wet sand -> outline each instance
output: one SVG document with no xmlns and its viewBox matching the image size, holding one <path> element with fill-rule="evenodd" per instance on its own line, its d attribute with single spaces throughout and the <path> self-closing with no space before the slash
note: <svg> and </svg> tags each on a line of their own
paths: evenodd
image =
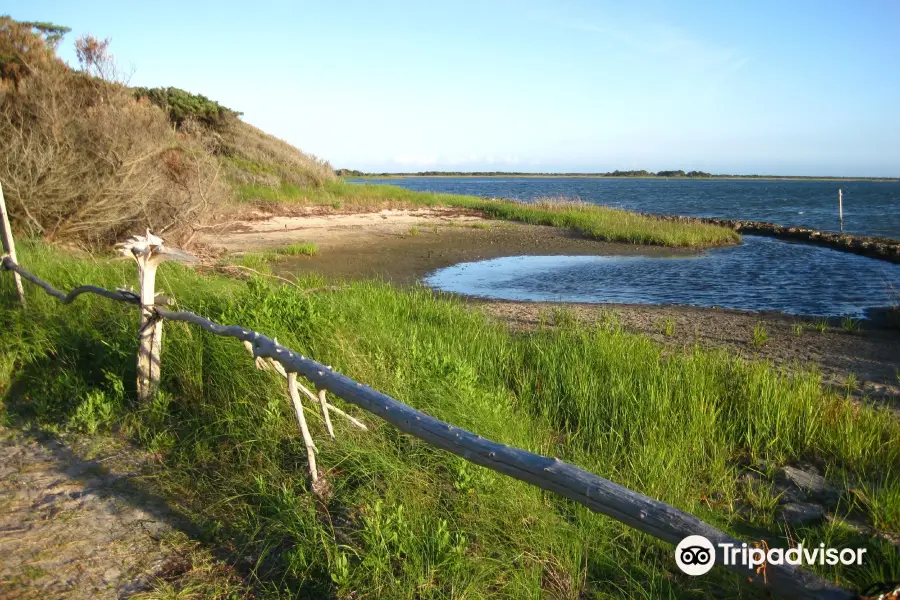
<svg viewBox="0 0 900 600">
<path fill-rule="evenodd" d="M 521 255 L 691 255 L 697 251 L 594 241 L 554 228 L 485 220 L 476 214 L 444 209 L 382 211 L 378 213 L 292 215 L 246 221 L 226 233 L 207 235 L 203 242 L 234 252 L 264 250 L 304 241 L 318 244 L 318 256 L 286 259 L 272 265 L 278 275 L 318 273 L 330 279 L 346 280 L 379 278 L 401 285 L 413 284 L 432 271 L 461 262 Z M 647 335 L 670 347 L 687 347 L 696 343 L 709 348 L 723 348 L 747 358 L 768 360 L 787 369 L 806 366 L 820 369 L 827 384 L 841 387 L 855 377 L 854 396 L 880 400 L 900 412 L 900 332 L 873 321 L 864 321 L 857 332 L 846 331 L 835 321 L 823 334 L 808 320 L 799 336 L 793 327 L 804 319 L 776 312 L 756 312 L 668 305 L 572 304 L 467 300 L 472 306 L 508 324 L 514 330 L 531 330 L 540 322 L 541 314 L 552 315 L 553 309 L 564 306 L 582 321 L 595 322 L 604 310 L 614 312 L 626 329 Z M 762 323 L 770 339 L 759 347 L 753 343 L 753 328 Z M 674 322 L 674 334 L 664 335 L 666 320 Z"/>
</svg>

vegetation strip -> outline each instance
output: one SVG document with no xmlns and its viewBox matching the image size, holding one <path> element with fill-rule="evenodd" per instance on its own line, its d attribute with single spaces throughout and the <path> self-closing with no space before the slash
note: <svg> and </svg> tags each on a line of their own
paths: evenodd
<svg viewBox="0 0 900 600">
<path fill-rule="evenodd" d="M 401 430 L 474 463 L 557 493 L 651 535 L 673 544 L 690 535 L 703 535 L 715 543 L 741 544 L 723 532 L 685 512 L 628 489 L 568 463 L 495 442 L 432 417 L 334 371 L 312 359 L 299 355 L 257 332 L 240 326 L 224 326 L 190 312 L 172 311 L 156 307 L 155 311 L 161 318 L 190 323 L 216 335 L 230 337 L 253 344 L 254 358 L 267 358 L 282 364 L 290 375 L 301 374 L 321 389 L 325 389 L 387 421 Z M 808 572 L 789 565 L 769 565 L 764 573 L 751 572 L 748 578 L 754 584 L 790 598 L 852 599 L 856 596 Z M 19 273 L 55 297 L 65 299 L 69 296 L 58 291 L 5 256 L 1 261 L 4 269 Z M 314 457 L 302 410 L 298 414 L 312 461 Z M 720 563 L 743 575 L 747 575 L 746 568 L 723 560 L 719 555 Z M 123 300 L 114 292 L 104 290 L 100 295 L 110 299 Z M 291 394 L 297 403 L 296 379 L 294 375 Z M 83 286 L 85 292 L 100 293 Z"/>
<path fill-rule="evenodd" d="M 336 209 L 350 208 L 372 210 L 386 208 L 444 206 L 476 211 L 488 217 L 537 225 L 553 226 L 573 230 L 587 237 L 601 240 L 676 247 L 704 247 L 734 244 L 740 242 L 740 235 L 730 228 L 695 222 L 668 222 L 649 216 L 629 211 L 559 198 L 549 198 L 527 203 L 503 199 L 491 199 L 472 196 L 414 191 L 395 186 L 375 184 L 358 184 L 336 181 L 324 183 L 316 188 L 266 188 L 258 186 L 244 186 L 239 193 L 247 201 L 262 199 L 273 202 L 317 206 L 331 206 Z"/>
</svg>

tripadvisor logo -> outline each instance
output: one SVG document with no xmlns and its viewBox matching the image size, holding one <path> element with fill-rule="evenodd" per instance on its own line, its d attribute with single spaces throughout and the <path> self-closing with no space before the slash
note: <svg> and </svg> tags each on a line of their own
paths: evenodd
<svg viewBox="0 0 900 600">
<path fill-rule="evenodd" d="M 696 576 L 702 575 L 711 570 L 715 562 L 715 550 L 713 545 L 705 536 L 693 535 L 685 538 L 677 545 L 675 553 L 676 562 L 679 568 L 685 573 L 689 575 Z"/>
<path fill-rule="evenodd" d="M 745 543 L 738 545 L 733 543 L 718 543 L 719 555 L 724 566 L 743 565 L 752 570 L 764 564 L 781 565 L 825 565 L 834 566 L 838 564 L 847 565 L 862 565 L 865 548 L 826 548 L 824 543 L 820 543 L 817 547 L 807 548 L 802 543 L 787 549 L 775 548 L 750 547 Z M 675 558 L 678 566 L 684 573 L 694 576 L 702 575 L 710 571 L 716 562 L 716 548 L 705 536 L 693 535 L 685 538 L 675 548 Z"/>
</svg>

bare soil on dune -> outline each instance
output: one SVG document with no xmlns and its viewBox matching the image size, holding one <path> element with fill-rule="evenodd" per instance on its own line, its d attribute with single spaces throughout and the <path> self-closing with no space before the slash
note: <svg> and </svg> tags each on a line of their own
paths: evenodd
<svg viewBox="0 0 900 600">
<path fill-rule="evenodd" d="M 319 248 L 317 256 L 283 259 L 272 265 L 276 273 L 283 276 L 317 273 L 326 277 L 347 280 L 379 278 L 401 285 L 412 285 L 432 271 L 461 262 L 521 255 L 691 255 L 698 251 L 595 241 L 561 229 L 484 219 L 476 212 L 437 208 L 342 214 L 322 207 L 298 209 L 276 215 L 261 212 L 231 226 L 227 232 L 204 235 L 202 242 L 233 252 L 267 250 L 299 242 L 315 242 Z M 644 334 L 671 348 L 699 345 L 708 348 L 723 348 L 747 358 L 767 360 L 783 368 L 811 367 L 820 370 L 826 383 L 844 389 L 850 382 L 853 396 L 881 401 L 900 413 L 900 331 L 886 327 L 881 321 L 863 321 L 856 331 L 846 331 L 839 322 L 832 321 L 823 333 L 809 320 L 777 312 L 756 312 L 669 305 L 567 304 L 535 302 L 466 301 L 516 330 L 531 330 L 557 308 L 566 307 L 579 319 L 593 323 L 605 312 L 613 312 L 627 330 Z M 754 343 L 753 329 L 759 324 L 765 329 L 768 339 L 763 344 Z M 675 330 L 666 335 L 667 321 L 673 322 Z M 799 334 L 794 327 L 800 323 L 804 327 Z"/>
</svg>

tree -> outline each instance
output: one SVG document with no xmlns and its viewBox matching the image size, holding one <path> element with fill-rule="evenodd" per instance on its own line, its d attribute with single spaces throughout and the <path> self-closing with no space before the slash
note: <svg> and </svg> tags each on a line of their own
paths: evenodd
<svg viewBox="0 0 900 600">
<path fill-rule="evenodd" d="M 109 39 L 100 40 L 90 35 L 84 35 L 75 42 L 76 55 L 82 71 L 108 82 L 114 81 L 118 77 L 113 55 L 108 52 Z"/>
<path fill-rule="evenodd" d="M 19 23 L 23 26 L 28 27 L 43 39 L 48 48 L 55 50 L 62 38 L 71 31 L 71 28 L 59 25 L 49 22 L 27 21 Z"/>
</svg>

